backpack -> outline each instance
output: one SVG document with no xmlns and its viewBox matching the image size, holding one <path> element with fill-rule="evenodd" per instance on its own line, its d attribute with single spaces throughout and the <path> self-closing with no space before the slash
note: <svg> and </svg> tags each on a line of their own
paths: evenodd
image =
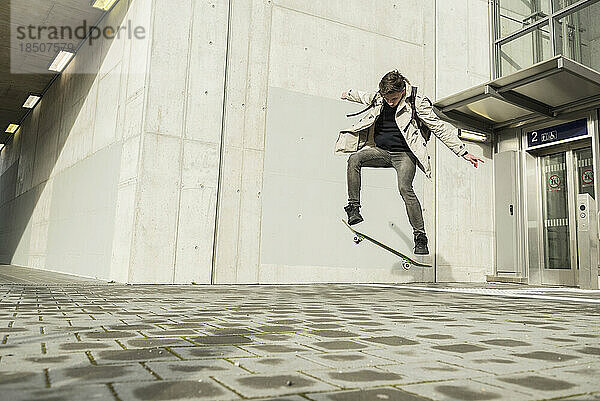
<svg viewBox="0 0 600 401">
<path fill-rule="evenodd" d="M 418 128 L 426 143 L 428 142 L 431 136 L 431 132 L 429 128 L 422 121 L 418 116 L 416 112 L 416 108 L 415 103 L 417 91 L 418 87 L 412 86 L 411 94 L 408 99 L 412 110 L 412 120 L 414 120 Z"/>
</svg>

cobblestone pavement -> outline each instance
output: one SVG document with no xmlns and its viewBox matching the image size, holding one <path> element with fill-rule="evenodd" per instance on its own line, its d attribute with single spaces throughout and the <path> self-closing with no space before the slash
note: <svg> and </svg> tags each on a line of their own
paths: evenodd
<svg viewBox="0 0 600 401">
<path fill-rule="evenodd" d="M 600 298 L 597 293 L 566 290 L 527 289 L 498 285 L 485 288 L 434 286 L 316 285 L 288 286 L 177 286 L 155 285 L 133 286 L 64 281 L 52 284 L 0 284 L 0 400 L 239 400 L 410 400 L 600 400 Z"/>
</svg>

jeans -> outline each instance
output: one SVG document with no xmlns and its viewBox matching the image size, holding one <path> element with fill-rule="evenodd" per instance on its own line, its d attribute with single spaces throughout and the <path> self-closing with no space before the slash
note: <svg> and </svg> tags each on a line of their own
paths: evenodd
<svg viewBox="0 0 600 401">
<path fill-rule="evenodd" d="M 376 147 L 365 148 L 351 155 L 348 160 L 347 174 L 348 196 L 348 203 L 351 205 L 360 206 L 361 172 L 361 167 L 371 167 L 380 168 L 392 167 L 396 170 L 397 174 L 398 187 L 400 194 L 404 201 L 410 224 L 413 228 L 413 232 L 415 236 L 425 232 L 421 206 L 419 201 L 413 189 L 412 184 L 416 171 L 416 158 L 412 153 L 406 152 L 392 152 Z"/>
</svg>

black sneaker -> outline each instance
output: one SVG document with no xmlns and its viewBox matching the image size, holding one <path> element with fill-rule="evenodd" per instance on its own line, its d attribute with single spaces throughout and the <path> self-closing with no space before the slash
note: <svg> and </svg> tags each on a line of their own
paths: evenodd
<svg viewBox="0 0 600 401">
<path fill-rule="evenodd" d="M 425 255 L 429 254 L 428 245 L 427 247 L 428 241 L 428 240 L 425 233 L 422 233 L 415 236 L 415 243 L 414 254 L 417 255 Z"/>
<path fill-rule="evenodd" d="M 348 205 L 343 208 L 346 212 L 348 217 L 348 223 L 349 225 L 353 225 L 361 222 L 365 219 L 360 215 L 359 210 L 360 206 L 352 205 Z"/>
</svg>

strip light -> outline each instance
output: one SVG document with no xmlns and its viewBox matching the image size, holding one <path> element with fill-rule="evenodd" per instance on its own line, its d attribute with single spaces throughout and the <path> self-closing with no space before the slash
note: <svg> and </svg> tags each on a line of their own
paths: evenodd
<svg viewBox="0 0 600 401">
<path fill-rule="evenodd" d="M 37 104 L 41 98 L 40 96 L 32 95 L 30 95 L 23 105 L 24 109 L 25 108 L 33 109 Z"/>
<path fill-rule="evenodd" d="M 58 54 L 49 68 L 50 71 L 58 72 L 62 72 L 67 65 L 74 56 L 75 54 L 74 53 L 62 50 Z"/>
<path fill-rule="evenodd" d="M 92 7 L 100 9 L 106 11 L 110 10 L 113 6 L 118 0 L 92 0 L 91 3 Z"/>
<path fill-rule="evenodd" d="M 464 130 L 460 129 L 462 130 L 459 130 L 459 138 L 477 142 L 487 142 L 488 140 L 488 135 L 486 134 L 472 131 Z"/>
<path fill-rule="evenodd" d="M 13 134 L 19 129 L 20 125 L 16 124 L 10 124 L 6 130 L 5 132 L 11 134 Z"/>
</svg>

